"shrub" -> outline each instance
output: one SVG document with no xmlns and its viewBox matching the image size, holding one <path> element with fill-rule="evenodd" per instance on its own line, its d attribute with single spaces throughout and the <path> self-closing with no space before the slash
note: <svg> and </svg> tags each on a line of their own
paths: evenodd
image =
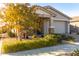
<svg viewBox="0 0 79 59">
<path fill-rule="evenodd" d="M 14 33 L 10 31 L 7 32 L 7 33 L 9 37 L 15 37 L 15 33 Z"/>
<path fill-rule="evenodd" d="M 61 35 L 63 40 L 66 40 L 67 36 L 64 34 Z"/>
<path fill-rule="evenodd" d="M 36 35 L 32 35 L 32 39 L 38 37 Z"/>
<path fill-rule="evenodd" d="M 74 41 L 76 39 L 74 37 L 67 35 L 62 35 L 62 40 L 70 41 Z"/>
<path fill-rule="evenodd" d="M 58 34 L 49 34 L 51 35 L 47 35 L 43 38 L 50 39 L 52 39 L 57 40 L 60 44 L 62 41 L 62 35 Z"/>
<path fill-rule="evenodd" d="M 32 49 L 45 47 L 50 46 L 56 45 L 61 43 L 63 39 L 64 36 L 65 40 L 67 39 L 68 40 L 72 39 L 70 40 L 74 39 L 73 38 L 69 36 L 67 38 L 65 35 L 55 34 L 50 34 L 48 35 L 44 36 L 46 37 L 40 38 L 32 38 L 32 40 L 21 40 L 23 41 L 8 39 L 10 40 L 4 40 L 2 46 L 2 52 L 5 53 L 15 52 L 19 51 L 28 50 Z"/>
<path fill-rule="evenodd" d="M 73 56 L 79 56 L 79 49 L 77 49 L 73 51 L 70 55 Z"/>
<path fill-rule="evenodd" d="M 71 36 L 69 36 L 65 39 L 68 41 L 75 41 L 75 38 Z"/>
<path fill-rule="evenodd" d="M 61 40 L 71 41 L 75 41 L 75 38 L 71 36 L 63 34 L 60 34 Z"/>
<path fill-rule="evenodd" d="M 36 38 L 36 40 L 21 40 L 23 41 L 15 40 L 9 40 L 11 39 L 7 40 L 4 40 L 2 46 L 2 53 L 7 53 L 20 51 L 33 49 L 38 48 L 40 48 L 50 46 L 57 45 L 58 43 L 56 39 L 52 38 L 46 38 L 48 39 L 44 38 Z"/>
<path fill-rule="evenodd" d="M 50 39 L 55 39 L 59 42 L 62 42 L 62 40 L 71 41 L 75 41 L 75 38 L 71 36 L 63 34 L 49 34 L 51 35 L 47 35 L 43 38 Z"/>
</svg>

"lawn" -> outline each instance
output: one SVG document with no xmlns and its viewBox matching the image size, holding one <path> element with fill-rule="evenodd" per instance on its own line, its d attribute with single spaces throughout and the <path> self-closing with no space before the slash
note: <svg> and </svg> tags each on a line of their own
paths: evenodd
<svg viewBox="0 0 79 59">
<path fill-rule="evenodd" d="M 15 38 L 7 38 L 3 40 L 2 49 L 2 53 L 10 53 L 20 51 L 29 50 L 39 48 L 51 46 L 57 45 L 62 43 L 62 39 L 65 39 L 61 36 L 63 35 L 47 35 L 44 37 L 40 38 L 26 39 L 25 40 L 23 39 L 22 41 L 18 40 Z M 69 40 L 70 37 L 70 40 L 73 40 L 70 36 L 69 38 L 65 38 Z"/>
</svg>

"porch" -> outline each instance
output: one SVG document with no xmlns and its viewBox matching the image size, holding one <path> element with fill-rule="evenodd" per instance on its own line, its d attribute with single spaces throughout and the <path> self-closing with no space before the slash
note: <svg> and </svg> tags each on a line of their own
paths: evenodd
<svg viewBox="0 0 79 59">
<path fill-rule="evenodd" d="M 38 34 L 37 35 L 41 34 L 45 35 L 50 33 L 50 16 L 45 14 L 39 14 L 39 20 L 38 18 L 39 28 L 41 29 L 35 31 L 37 32 L 34 32 Z"/>
</svg>

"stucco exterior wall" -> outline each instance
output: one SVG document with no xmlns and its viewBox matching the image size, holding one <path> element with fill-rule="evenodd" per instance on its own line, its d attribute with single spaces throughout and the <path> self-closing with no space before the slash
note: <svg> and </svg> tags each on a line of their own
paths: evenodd
<svg viewBox="0 0 79 59">
<path fill-rule="evenodd" d="M 56 15 L 56 17 L 54 17 L 54 20 L 58 20 L 69 21 L 69 19 L 61 14 L 53 10 L 48 9 Z"/>
<path fill-rule="evenodd" d="M 48 34 L 49 33 L 49 28 L 54 28 L 56 33 L 57 33 L 56 30 L 59 30 L 59 33 L 69 33 L 70 30 L 69 23 L 66 22 L 69 22 L 69 19 L 66 17 L 59 13 L 58 12 L 51 10 L 53 13 L 57 15 L 55 17 L 51 16 L 50 14 L 41 10 L 40 9 L 36 11 L 37 14 L 45 14 L 45 15 L 49 15 L 50 16 L 50 22 L 49 21 L 46 22 L 46 21 L 44 22 L 44 34 Z M 56 22 L 56 21 L 58 21 Z M 49 25 L 51 25 L 49 26 Z M 58 22 L 58 23 L 57 22 Z M 56 23 L 56 24 L 55 24 Z M 56 27 L 57 27 L 57 28 Z M 56 29 L 55 28 L 56 28 Z"/>
<path fill-rule="evenodd" d="M 38 14 L 40 14 L 51 15 L 47 13 L 39 9 L 40 10 L 36 10 L 37 15 Z"/>
<path fill-rule="evenodd" d="M 50 28 L 54 28 L 54 18 L 52 16 L 50 19 Z"/>
</svg>

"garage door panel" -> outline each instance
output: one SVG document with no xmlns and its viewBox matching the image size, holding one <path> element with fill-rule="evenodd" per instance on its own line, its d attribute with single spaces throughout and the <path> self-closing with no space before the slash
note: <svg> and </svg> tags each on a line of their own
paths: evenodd
<svg viewBox="0 0 79 59">
<path fill-rule="evenodd" d="M 65 33 L 65 22 L 60 21 L 62 22 L 58 21 L 54 21 L 54 27 L 55 25 L 54 32 L 57 33 Z"/>
</svg>

